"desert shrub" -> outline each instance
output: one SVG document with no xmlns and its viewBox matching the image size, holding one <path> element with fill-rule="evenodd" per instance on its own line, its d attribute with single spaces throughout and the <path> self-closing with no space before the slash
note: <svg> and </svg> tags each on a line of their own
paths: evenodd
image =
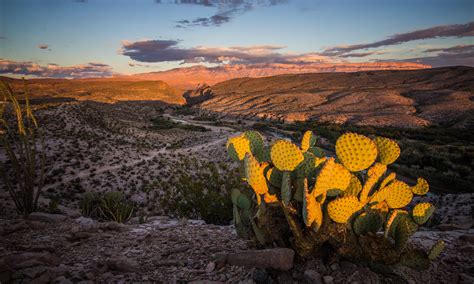
<svg viewBox="0 0 474 284">
<path fill-rule="evenodd" d="M 192 125 L 188 124 L 184 124 L 177 122 L 170 120 L 172 119 L 162 117 L 158 117 L 151 120 L 153 124 L 153 129 L 158 130 L 166 130 L 170 129 L 177 128 L 185 130 L 200 132 L 204 132 L 209 131 L 208 129 L 202 126 Z"/>
<path fill-rule="evenodd" d="M 114 191 L 104 193 L 102 197 L 97 193 L 91 192 L 85 193 L 79 205 L 83 216 L 121 223 L 125 222 L 131 218 L 134 210 L 134 204 L 126 199 L 124 195 L 120 192 Z"/>
<path fill-rule="evenodd" d="M 233 217 L 237 233 L 241 238 L 252 239 L 262 247 L 275 246 L 292 247 L 300 257 L 305 258 L 325 254 L 327 250 L 341 257 L 367 263 L 372 266 L 389 270 L 391 266 L 398 263 L 420 271 L 429 268 L 430 264 L 442 251 L 445 243 L 439 239 L 428 253 L 423 250 L 410 244 L 408 240 L 416 232 L 418 228 L 427 222 L 435 210 L 435 206 L 429 202 L 411 203 L 414 195 L 425 196 L 429 189 L 428 182 L 422 178 L 418 178 L 416 185 L 411 186 L 397 179 L 395 172 L 390 172 L 388 168 L 400 155 L 400 148 L 394 140 L 377 136 L 372 139 L 366 136 L 354 133 L 345 133 L 336 140 L 335 146 L 336 158 L 326 156 L 323 150 L 315 146 L 317 138 L 311 131 L 305 132 L 299 146 L 285 140 L 278 140 L 270 146 L 265 145 L 263 138 L 257 131 L 247 131 L 240 136 L 229 139 L 227 149 L 230 157 L 240 163 L 240 173 L 251 189 L 233 189 L 231 196 L 233 207 Z"/>
<path fill-rule="evenodd" d="M 202 219 L 208 223 L 219 224 L 228 224 L 232 219 L 232 205 L 229 198 L 232 188 L 241 186 L 238 178 L 233 175 L 228 175 L 224 172 L 221 172 L 217 166 L 213 163 L 208 163 L 199 167 L 194 175 L 187 171 L 181 173 L 177 179 L 172 181 L 173 187 L 167 188 L 157 199 L 158 207 L 166 213 L 173 216 L 197 219 Z M 160 189 L 164 189 L 162 185 Z"/>
<path fill-rule="evenodd" d="M 44 143 L 40 129 L 29 103 L 27 86 L 25 82 L 24 101 L 24 105 L 20 104 L 9 85 L 0 81 L 0 90 L 4 99 L 0 105 L 0 143 L 7 159 L 0 163 L 0 170 L 6 188 L 16 207 L 17 211 L 25 217 L 32 212 L 37 211 L 38 207 L 38 200 L 44 184 L 45 160 L 44 147 Z"/>
</svg>

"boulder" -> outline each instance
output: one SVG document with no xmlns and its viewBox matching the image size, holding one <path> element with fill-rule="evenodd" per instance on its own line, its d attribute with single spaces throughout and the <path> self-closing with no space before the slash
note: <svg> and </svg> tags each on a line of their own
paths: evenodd
<svg viewBox="0 0 474 284">
<path fill-rule="evenodd" d="M 110 269 L 122 272 L 134 272 L 138 271 L 139 266 L 137 262 L 134 260 L 124 257 L 113 257 L 107 260 L 107 265 Z"/>
<path fill-rule="evenodd" d="M 230 265 L 243 266 L 249 267 L 264 268 L 269 268 L 286 271 L 292 268 L 294 259 L 295 252 L 293 250 L 286 248 L 277 248 L 273 249 L 252 250 L 235 253 L 231 253 L 227 255 L 226 259 L 226 263 Z"/>
<path fill-rule="evenodd" d="M 44 222 L 49 223 L 58 223 L 63 221 L 66 220 L 67 216 L 59 214 L 53 214 L 41 212 L 32 212 L 28 217 L 29 220 L 36 221 Z"/>
<path fill-rule="evenodd" d="M 212 98 L 213 97 L 213 93 L 210 86 L 204 83 L 205 84 L 201 84 L 194 90 L 189 90 L 184 93 L 183 96 L 185 98 L 187 105 L 191 105 L 189 106 L 195 105 Z"/>
</svg>

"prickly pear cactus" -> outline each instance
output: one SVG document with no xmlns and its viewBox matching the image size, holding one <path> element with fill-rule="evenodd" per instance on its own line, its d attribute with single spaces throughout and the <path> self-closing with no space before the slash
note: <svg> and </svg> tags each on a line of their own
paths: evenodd
<svg viewBox="0 0 474 284">
<path fill-rule="evenodd" d="M 326 156 L 323 149 L 316 146 L 317 136 L 311 131 L 304 132 L 300 146 L 286 140 L 277 140 L 270 146 L 265 145 L 263 136 L 255 131 L 247 131 L 241 135 L 228 139 L 227 148 L 230 157 L 241 164 L 241 177 L 249 186 L 244 190 L 235 189 L 232 193 L 234 216 L 234 222 L 238 235 L 243 238 L 252 239 L 262 247 L 274 245 L 292 247 L 302 258 L 317 254 L 319 248 L 325 244 L 330 245 L 335 253 L 347 258 L 367 261 L 375 265 L 387 266 L 398 263 L 419 270 L 428 268 L 431 261 L 440 255 L 445 245 L 442 240 L 438 241 L 428 253 L 411 247 L 409 239 L 419 227 L 426 223 L 435 210 L 434 206 L 427 202 L 412 204 L 413 195 L 425 195 L 429 189 L 428 182 L 421 177 L 413 186 L 397 179 L 396 173 L 390 171 L 388 166 L 396 161 L 400 154 L 400 148 L 394 140 L 382 137 L 370 138 L 361 134 L 347 133 L 341 136 L 336 142 L 336 157 Z"/>
</svg>

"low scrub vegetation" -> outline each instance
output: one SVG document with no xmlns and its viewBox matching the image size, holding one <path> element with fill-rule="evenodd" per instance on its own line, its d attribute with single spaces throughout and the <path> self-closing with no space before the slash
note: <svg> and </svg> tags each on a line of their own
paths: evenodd
<svg viewBox="0 0 474 284">
<path fill-rule="evenodd" d="M 101 197 L 98 193 L 90 192 L 85 193 L 80 203 L 81 214 L 84 216 L 102 220 L 113 221 L 120 223 L 125 222 L 131 218 L 134 211 L 134 204 L 126 199 L 123 194 L 124 193 L 113 191 L 104 193 Z"/>
<path fill-rule="evenodd" d="M 166 130 L 175 128 L 192 131 L 200 132 L 204 132 L 209 131 L 208 129 L 202 126 L 193 125 L 189 124 L 185 124 L 171 120 L 170 118 L 162 117 L 158 117 L 151 120 L 153 124 L 153 129 L 158 130 Z"/>
</svg>

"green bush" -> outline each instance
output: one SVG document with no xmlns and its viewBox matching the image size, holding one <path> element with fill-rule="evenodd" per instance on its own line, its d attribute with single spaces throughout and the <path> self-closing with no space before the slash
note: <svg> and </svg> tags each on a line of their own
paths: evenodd
<svg viewBox="0 0 474 284">
<path fill-rule="evenodd" d="M 121 223 L 125 222 L 130 219 L 132 215 L 134 210 L 134 204 L 127 200 L 121 192 L 112 191 L 110 192 L 106 192 L 101 198 L 98 193 L 89 192 L 85 193 L 80 203 L 80 207 L 82 215 L 87 217 L 104 220 L 113 221 Z"/>
</svg>

